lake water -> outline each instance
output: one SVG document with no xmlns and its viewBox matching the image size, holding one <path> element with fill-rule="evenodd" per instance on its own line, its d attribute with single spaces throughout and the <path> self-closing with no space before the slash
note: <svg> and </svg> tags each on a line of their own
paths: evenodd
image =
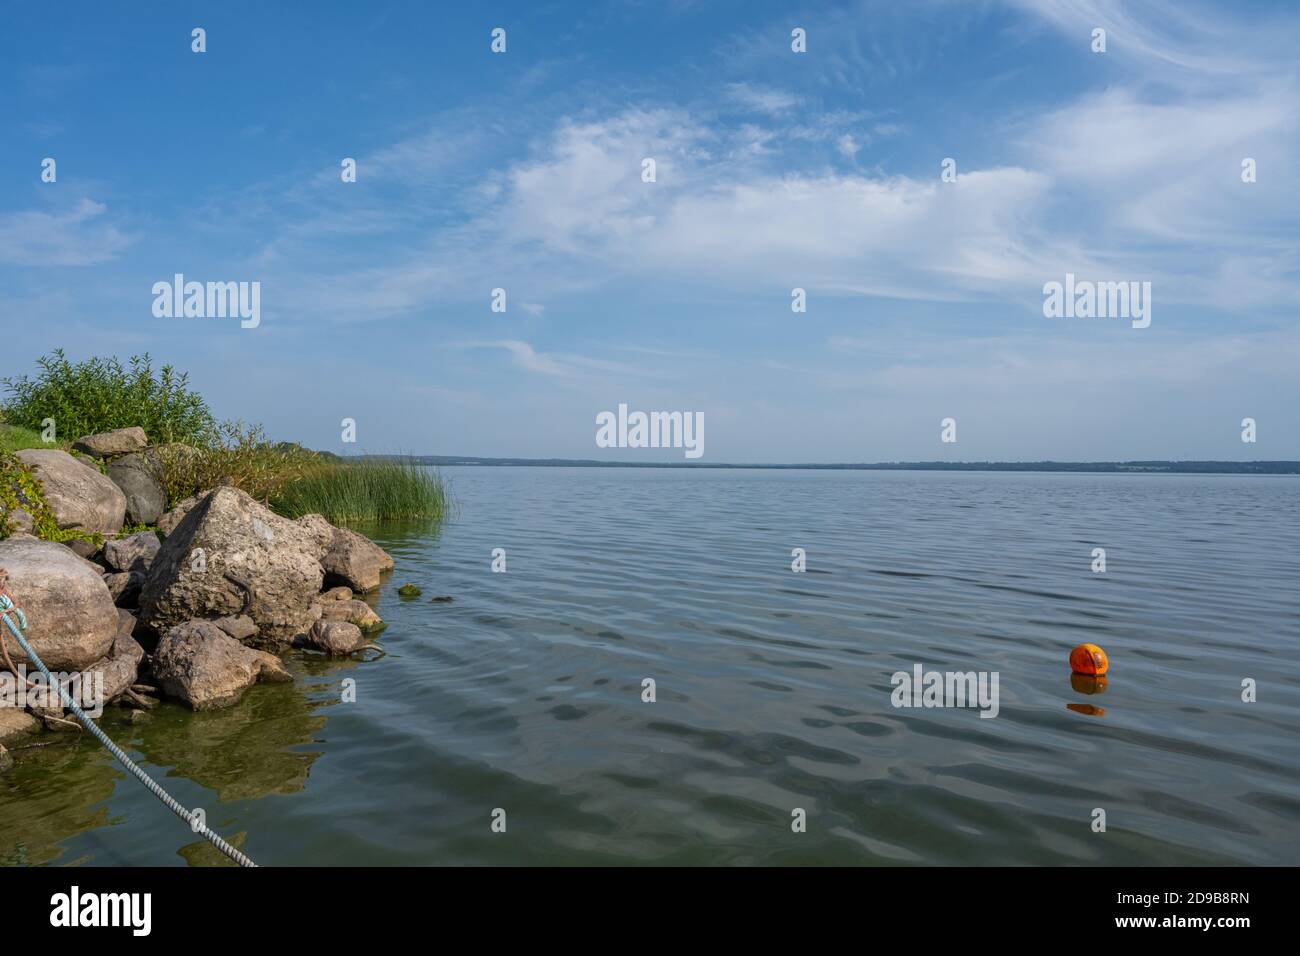
<svg viewBox="0 0 1300 956">
<path fill-rule="evenodd" d="M 380 660 L 337 663 L 292 652 L 296 684 L 255 687 L 236 708 L 198 716 L 168 704 L 139 726 L 108 717 L 104 726 L 186 805 L 204 807 L 209 823 L 264 865 L 571 863 L 774 864 L 1300 864 L 1300 484 L 1295 478 L 1110 475 L 460 467 L 443 469 L 459 506 L 437 535 L 420 528 L 365 529 L 394 554 L 398 569 L 373 602 L 387 623 Z M 213 863 L 217 856 L 89 741 L 18 752 L 18 767 L 0 778 L 0 860 L 10 863 L 152 864 Z M 992 720 L 969 708 L 894 708 L 891 675 L 920 665 L 934 671 L 997 671 L 1001 706 Z M 1085 640 L 1104 646 L 1112 664 L 1104 694 L 1072 688 L 1067 653 Z M 395 589 L 408 580 L 424 589 L 421 599 L 401 600 Z M 807 573 L 791 572 L 792 548 L 807 550 Z M 1107 572 L 1092 573 L 1092 548 L 1106 548 Z M 494 548 L 506 549 L 507 573 L 490 571 Z M 343 679 L 356 679 L 356 703 L 340 702 Z M 1257 681 L 1257 702 L 1242 702 L 1242 679 Z M 1106 810 L 1106 833 L 1092 832 L 1093 809 Z M 794 809 L 806 811 L 806 833 L 791 832 Z M 643 679 L 655 680 L 656 701 L 643 702 Z M 496 809 L 505 810 L 506 833 L 490 829 Z"/>
</svg>

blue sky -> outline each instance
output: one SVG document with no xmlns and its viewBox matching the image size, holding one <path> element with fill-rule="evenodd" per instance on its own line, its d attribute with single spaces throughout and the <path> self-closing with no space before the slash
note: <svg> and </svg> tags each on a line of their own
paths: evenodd
<svg viewBox="0 0 1300 956">
<path fill-rule="evenodd" d="M 1299 219 L 1300 11 L 1292 4 L 1111 3 L 1100 0 L 816 4 L 659 2 L 655 3 L 132 4 L 133 18 L 109 4 L 4 4 L 0 49 L 0 307 L 7 344 L 0 374 L 29 372 L 36 356 L 60 346 L 76 357 L 147 352 L 187 370 L 219 416 L 261 422 L 272 435 L 321 448 L 500 456 L 681 459 L 681 452 L 596 448 L 596 414 L 617 408 L 703 412 L 707 462 L 1300 457 Z M 1068 272 L 1102 281 L 1151 281 L 1153 322 L 1044 318 L 1042 286 Z M 242 330 L 237 320 L 154 318 L 152 285 L 179 272 L 194 280 L 261 282 L 261 326 Z M 357 420 L 358 445 L 340 445 L 342 418 Z M 957 444 L 939 443 L 941 418 L 957 419 Z M 1241 443 L 1240 421 L 1257 419 L 1258 443 Z M 342 158 L 357 159 L 357 183 L 340 181 Z M 792 288 L 807 289 L 807 313 L 790 311 Z M 943 158 L 957 160 L 957 183 L 939 181 Z M 207 53 L 190 51 L 192 28 L 207 30 Z M 792 28 L 807 30 L 807 53 L 790 51 Z M 1256 159 L 1258 182 L 1241 182 L 1242 158 Z M 506 29 L 506 53 L 490 52 L 492 28 Z M 57 159 L 57 183 L 41 182 L 43 158 Z M 507 313 L 489 310 L 495 287 L 507 289 Z M 1107 52 L 1091 52 L 1093 28 L 1107 29 Z M 642 158 L 656 159 L 657 182 L 641 182 Z"/>
</svg>

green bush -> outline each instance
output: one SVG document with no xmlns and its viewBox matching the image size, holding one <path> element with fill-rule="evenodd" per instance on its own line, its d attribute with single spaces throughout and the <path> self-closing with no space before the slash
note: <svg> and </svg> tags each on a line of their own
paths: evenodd
<svg viewBox="0 0 1300 956">
<path fill-rule="evenodd" d="M 220 485 L 234 486 L 263 501 L 269 500 L 285 487 L 322 466 L 328 459 L 319 454 L 290 443 L 270 443 L 259 426 L 235 422 L 225 422 L 213 428 L 206 445 L 169 444 L 158 447 L 152 453 L 170 508 L 184 498 Z"/>
<path fill-rule="evenodd" d="M 45 419 L 53 419 L 59 437 L 64 440 L 114 429 L 135 426 L 143 427 L 151 442 L 209 443 L 215 430 L 214 418 L 202 398 L 188 387 L 188 374 L 178 374 L 170 364 L 154 370 L 149 354 L 132 357 L 126 368 L 115 358 L 94 358 L 78 363 L 69 362 L 61 348 L 36 360 L 41 371 L 34 378 L 0 379 L 11 397 L 4 404 L 4 414 L 11 424 L 39 432 Z"/>
<path fill-rule="evenodd" d="M 430 469 L 399 459 L 364 459 L 359 461 L 321 464 L 293 482 L 285 484 L 278 493 L 271 496 L 271 507 L 290 518 L 316 512 L 335 524 L 340 523 L 409 518 L 441 519 L 446 511 L 447 497 L 441 478 Z"/>
</svg>

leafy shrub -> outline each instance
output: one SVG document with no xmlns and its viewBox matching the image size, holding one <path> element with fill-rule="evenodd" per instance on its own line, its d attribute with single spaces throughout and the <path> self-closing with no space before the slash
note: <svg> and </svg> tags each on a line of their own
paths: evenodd
<svg viewBox="0 0 1300 956">
<path fill-rule="evenodd" d="M 167 364 L 155 371 L 149 354 L 132 357 L 126 368 L 115 358 L 92 358 L 79 363 L 71 363 L 60 348 L 36 360 L 41 371 L 33 378 L 1 379 L 10 395 L 3 408 L 10 424 L 39 431 L 45 418 L 53 419 L 59 435 L 69 439 L 118 428 L 141 426 L 151 442 L 186 442 L 206 445 L 215 429 L 214 418 L 202 398 L 188 387 L 188 375 Z"/>
<path fill-rule="evenodd" d="M 197 447 L 183 444 L 163 444 L 152 451 L 160 480 L 167 494 L 168 507 L 193 494 L 221 485 L 228 485 L 241 489 L 257 499 L 265 501 L 280 493 L 283 488 L 319 467 L 327 460 L 323 456 L 289 443 L 270 443 L 259 426 L 236 422 L 225 422 L 212 428 L 206 445 Z"/>
</svg>

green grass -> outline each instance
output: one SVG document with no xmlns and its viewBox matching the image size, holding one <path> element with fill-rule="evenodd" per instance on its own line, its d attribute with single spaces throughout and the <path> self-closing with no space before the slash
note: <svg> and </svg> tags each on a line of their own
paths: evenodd
<svg viewBox="0 0 1300 956">
<path fill-rule="evenodd" d="M 368 459 L 363 461 L 324 465 L 313 470 L 284 487 L 271 498 L 271 505 L 276 511 L 290 518 L 312 513 L 320 514 L 333 523 L 377 521 L 396 519 L 441 519 L 447 510 L 447 494 L 441 478 L 430 469 L 397 459 Z"/>
<path fill-rule="evenodd" d="M 45 443 L 38 431 L 18 426 L 0 423 L 0 453 L 10 453 L 21 450 L 36 448 L 44 449 L 61 447 L 57 444 Z"/>
</svg>

